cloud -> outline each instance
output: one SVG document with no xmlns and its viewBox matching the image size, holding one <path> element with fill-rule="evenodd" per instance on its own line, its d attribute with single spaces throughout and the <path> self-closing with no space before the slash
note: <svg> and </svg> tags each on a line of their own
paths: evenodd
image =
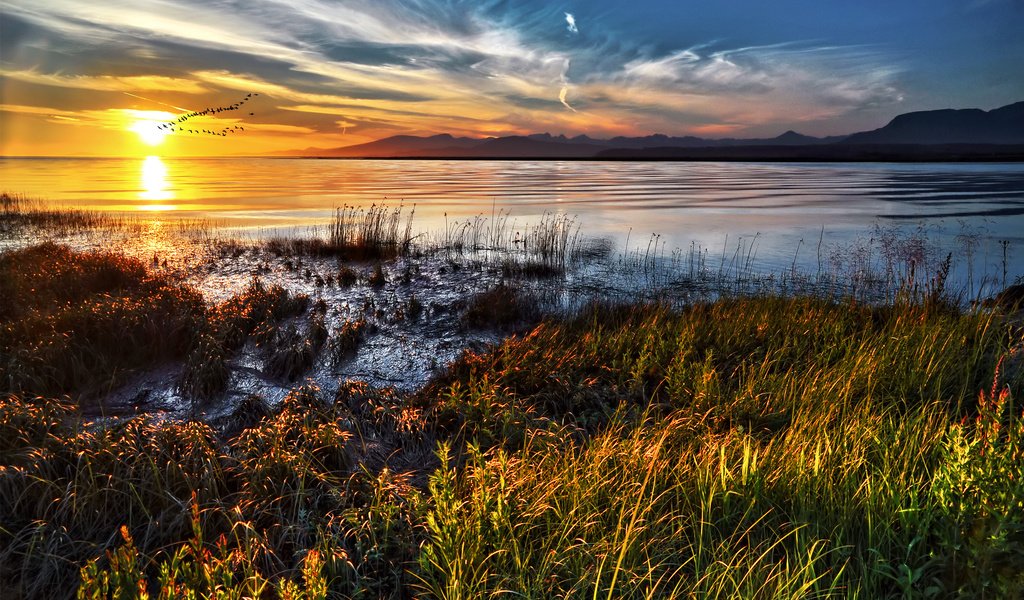
<svg viewBox="0 0 1024 600">
<path fill-rule="evenodd" d="M 267 0 L 263 2 L 179 0 L 140 3 L 124 0 L 87 4 L 74 0 L 7 0 L 4 11 L 17 21 L 16 35 L 2 39 L 5 59 L 0 75 L 7 78 L 6 102 L 19 105 L 108 107 L 121 105 L 127 92 L 147 103 L 133 102 L 135 108 L 201 105 L 238 92 L 261 93 L 260 117 L 270 123 L 316 131 L 318 135 L 372 136 L 382 131 L 494 133 L 544 130 L 571 133 L 683 133 L 702 127 L 742 127 L 768 119 L 797 120 L 838 114 L 894 101 L 899 68 L 887 57 L 865 48 L 834 48 L 804 44 L 730 48 L 713 43 L 677 49 L 637 32 L 603 30 L 597 17 L 588 22 L 588 36 L 581 36 L 575 15 L 538 1 L 534 4 L 463 0 L 396 2 L 381 0 Z M 551 26 L 563 16 L 569 36 Z"/>
<path fill-rule="evenodd" d="M 560 78 L 562 83 L 559 93 L 559 100 L 563 106 L 574 112 L 579 112 L 567 102 L 567 97 L 569 89 L 569 83 L 567 73 L 571 62 L 566 58 Z"/>
<path fill-rule="evenodd" d="M 33 70 L 16 70 L 0 69 L 0 76 L 32 83 L 60 87 L 99 91 L 172 91 L 189 94 L 198 94 L 210 91 L 197 82 L 184 77 L 144 76 L 129 76 L 123 77 L 104 75 L 98 76 L 40 73 Z"/>
<path fill-rule="evenodd" d="M 563 85 L 560 90 L 559 95 L 559 100 L 565 107 L 574 112 L 578 112 L 575 108 L 570 105 L 567 100 L 568 89 L 568 85 Z"/>
<path fill-rule="evenodd" d="M 775 121 L 795 122 L 820 119 L 875 105 L 898 102 L 901 93 L 896 82 L 901 71 L 899 65 L 867 47 L 803 46 L 796 44 L 776 45 L 710 50 L 706 48 L 692 48 L 676 51 L 657 57 L 636 59 L 625 64 L 618 73 L 604 80 L 591 80 L 610 100 L 655 110 L 662 108 L 670 114 L 682 106 L 697 113 L 717 116 L 719 121 L 754 124 Z"/>
<path fill-rule="evenodd" d="M 572 33 L 578 34 L 579 32 L 574 15 L 567 12 L 563 14 L 565 14 L 565 18 L 567 25 L 567 30 Z"/>
</svg>

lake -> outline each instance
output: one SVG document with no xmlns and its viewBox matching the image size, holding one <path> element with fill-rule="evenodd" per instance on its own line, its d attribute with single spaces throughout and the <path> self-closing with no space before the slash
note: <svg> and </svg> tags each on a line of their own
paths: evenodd
<svg viewBox="0 0 1024 600">
<path fill-rule="evenodd" d="M 40 200 L 48 204 L 144 214 L 155 219 L 206 217 L 237 233 L 263 236 L 326 222 L 336 207 L 345 205 L 396 204 L 415 205 L 415 229 L 434 232 L 457 220 L 505 212 L 516 226 L 534 222 L 547 212 L 574 215 L 584 235 L 609 239 L 619 253 L 625 245 L 640 253 L 655 244 L 659 256 L 696 249 L 713 261 L 741 252 L 753 256 L 761 269 L 816 268 L 867 243 L 896 239 L 925 240 L 932 255 L 956 254 L 955 274 L 1024 275 L 1024 164 L 871 164 L 664 162 L 353 160 L 242 158 L 187 159 L 150 157 L 140 159 L 0 158 L 0 190 Z"/>
</svg>

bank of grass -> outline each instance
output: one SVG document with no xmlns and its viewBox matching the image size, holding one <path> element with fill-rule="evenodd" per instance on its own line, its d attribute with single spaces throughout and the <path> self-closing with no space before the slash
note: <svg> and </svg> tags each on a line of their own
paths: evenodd
<svg viewBox="0 0 1024 600">
<path fill-rule="evenodd" d="M 64 394 L 95 395 L 112 387 L 130 370 L 182 356 L 192 344 L 206 313 L 201 294 L 164 276 L 150 274 L 141 262 L 116 253 L 81 253 L 50 243 L 0 254 L 0 392 L 16 392 L 32 395 L 59 396 Z"/>
<path fill-rule="evenodd" d="M 13 393 L 26 397 L 52 397 L 69 396 L 82 403 L 99 399 L 136 371 L 168 362 L 185 361 L 178 387 L 187 395 L 201 401 L 222 393 L 228 382 L 227 358 L 250 338 L 267 343 L 279 337 L 279 324 L 306 311 L 309 297 L 291 294 L 279 286 L 268 286 L 253 278 L 243 292 L 216 306 L 208 307 L 199 292 L 164 273 L 149 271 L 141 261 L 113 252 L 80 252 L 50 242 L 0 254 L 0 394 Z M 268 364 L 277 364 L 280 348 L 266 350 Z"/>
<path fill-rule="evenodd" d="M 962 312 L 935 298 L 903 296 L 886 306 L 772 296 L 720 301 L 679 310 L 657 305 L 597 306 L 570 320 L 550 321 L 483 354 L 468 354 L 425 388 L 408 396 L 346 383 L 334 394 L 302 387 L 248 428 L 220 432 L 208 424 L 140 418 L 98 426 L 83 423 L 72 404 L 12 394 L 0 402 L 0 586 L 13 597 L 100 597 L 127 597 L 139 589 L 161 597 L 395 597 L 476 598 L 509 594 L 536 598 L 773 597 L 1015 597 L 1024 586 L 1024 418 L 1013 402 L 1021 393 L 1022 332 L 996 312 Z M 368 456 L 413 454 L 426 446 L 438 449 L 438 460 L 398 472 Z M 262 338 L 259 316 L 240 303 L 212 322 L 239 320 L 246 335 Z M 252 295 L 266 308 L 267 289 L 253 288 Z"/>
</svg>

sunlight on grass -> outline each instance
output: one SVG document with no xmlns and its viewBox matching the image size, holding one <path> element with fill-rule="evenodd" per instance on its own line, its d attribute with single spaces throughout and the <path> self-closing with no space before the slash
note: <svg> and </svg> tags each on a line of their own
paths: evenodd
<svg viewBox="0 0 1024 600">
<path fill-rule="evenodd" d="M 326 304 L 254 277 L 240 293 L 213 306 L 168 274 L 114 253 L 84 253 L 45 243 L 0 255 L 0 401 L 0 589 L 19 597 L 149 597 L 472 598 L 514 595 L 533 598 L 743 598 L 1010 597 L 1024 585 L 1024 420 L 1017 400 L 1024 389 L 1024 340 L 1019 322 L 996 310 L 961 307 L 936 290 L 901 289 L 885 304 L 809 296 L 725 298 L 678 307 L 659 304 L 592 305 L 460 358 L 418 391 L 400 392 L 349 380 L 328 391 L 300 382 L 278 403 L 250 392 L 216 420 L 174 420 L 158 415 L 88 421 L 85 399 L 138 369 L 172 360 L 181 365 L 177 390 L 197 404 L 224 393 L 231 376 L 228 364 L 242 347 L 255 348 L 265 373 L 296 382 L 320 351 L 339 362 L 363 344 L 366 323 L 354 320 L 331 330 L 324 319 Z M 398 211 L 364 213 L 319 252 L 400 252 L 405 237 Z"/>
</svg>

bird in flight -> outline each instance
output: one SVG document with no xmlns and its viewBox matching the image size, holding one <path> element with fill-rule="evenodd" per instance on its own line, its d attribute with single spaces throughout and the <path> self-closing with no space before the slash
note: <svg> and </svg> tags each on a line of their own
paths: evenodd
<svg viewBox="0 0 1024 600">
<path fill-rule="evenodd" d="M 183 125 L 192 119 L 226 112 L 239 110 L 246 103 L 260 94 L 256 93 L 247 93 L 245 97 L 238 101 L 224 106 L 210 107 L 180 115 L 174 120 L 163 123 L 157 126 L 158 129 L 172 133 L 192 133 L 226 137 L 228 135 L 244 131 L 243 126 L 233 126 L 225 127 L 219 130 L 185 128 Z M 255 112 L 249 112 L 249 116 L 255 116 Z"/>
</svg>

